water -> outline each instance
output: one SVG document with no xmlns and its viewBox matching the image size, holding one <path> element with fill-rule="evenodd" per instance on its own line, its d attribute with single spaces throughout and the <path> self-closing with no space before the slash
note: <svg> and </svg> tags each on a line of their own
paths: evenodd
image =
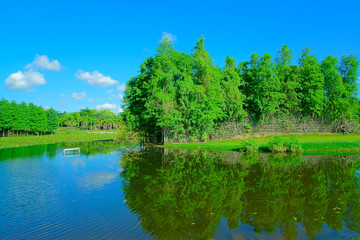
<svg viewBox="0 0 360 240">
<path fill-rule="evenodd" d="M 360 237 L 360 187 L 359 183 L 360 163 L 360 155 L 336 156 L 265 155 L 245 155 L 233 152 L 221 152 L 149 149 L 140 148 L 131 144 L 120 144 L 109 142 L 98 142 L 89 144 L 55 144 L 0 150 L 0 239 L 203 239 L 356 239 Z M 81 147 L 81 155 L 64 156 L 62 150 L 71 147 Z"/>
</svg>

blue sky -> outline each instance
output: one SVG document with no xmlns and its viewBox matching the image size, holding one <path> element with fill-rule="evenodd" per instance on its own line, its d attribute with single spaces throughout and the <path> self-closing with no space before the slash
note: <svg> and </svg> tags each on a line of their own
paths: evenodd
<svg viewBox="0 0 360 240">
<path fill-rule="evenodd" d="M 77 111 L 82 108 L 110 108 L 117 112 L 121 105 L 121 96 L 124 84 L 133 76 L 137 75 L 141 62 L 148 56 L 153 55 L 158 44 L 164 34 L 168 34 L 175 39 L 174 44 L 177 51 L 190 53 L 197 39 L 203 35 L 206 40 L 206 48 L 213 58 L 216 64 L 222 67 L 226 56 L 234 57 L 237 62 L 248 60 L 250 55 L 255 52 L 261 54 L 268 53 L 274 56 L 284 43 L 294 51 L 295 61 L 305 46 L 309 46 L 320 61 L 329 54 L 338 57 L 351 53 L 360 57 L 360 1 L 301 1 L 294 3 L 287 1 L 110 1 L 19 1 L 13 0 L 0 3 L 0 98 L 39 105 L 53 108 L 59 111 Z"/>
</svg>

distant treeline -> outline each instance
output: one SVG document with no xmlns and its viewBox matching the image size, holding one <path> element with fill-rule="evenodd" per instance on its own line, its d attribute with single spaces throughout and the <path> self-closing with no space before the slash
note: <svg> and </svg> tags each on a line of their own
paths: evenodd
<svg viewBox="0 0 360 240">
<path fill-rule="evenodd" d="M 140 130 L 145 136 L 152 136 L 156 135 L 158 140 L 166 132 L 180 137 L 185 134 L 196 136 L 201 136 L 203 140 L 207 139 L 209 133 L 224 122 L 233 121 L 240 121 L 249 115 L 256 123 L 270 119 L 294 118 L 325 119 L 335 123 L 340 121 L 359 122 L 359 100 L 356 96 L 358 71 L 359 63 L 355 55 L 343 56 L 340 60 L 330 55 L 320 62 L 308 47 L 302 50 L 297 65 L 293 64 L 292 51 L 286 46 L 282 46 L 273 59 L 268 53 L 260 57 L 256 52 L 250 56 L 250 60 L 236 64 L 233 58 L 227 56 L 223 70 L 215 65 L 209 53 L 205 50 L 203 37 L 197 41 L 191 54 L 177 52 L 170 41 L 166 39 L 159 44 L 156 55 L 147 58 L 140 66 L 140 74 L 128 81 L 124 100 L 126 104 L 123 116 L 130 129 Z"/>
<path fill-rule="evenodd" d="M 38 134 L 36 135 L 50 133 L 58 127 L 57 113 L 54 109 L 49 109 L 45 111 L 42 107 L 36 106 L 32 103 L 28 104 L 28 105 L 24 102 L 18 104 L 13 101 L 10 104 L 7 100 L 3 99 L 0 102 L 0 126 L 1 136 L 7 135 Z"/>
<path fill-rule="evenodd" d="M 72 128 L 74 127 L 89 130 L 109 130 L 118 128 L 122 123 L 121 119 L 120 114 L 117 115 L 113 112 L 107 109 L 103 110 L 91 109 L 85 108 L 87 109 L 82 109 L 78 112 L 72 112 L 68 114 L 66 112 L 58 114 L 59 120 L 59 127 L 62 128 L 66 127 L 67 128 Z"/>
<path fill-rule="evenodd" d="M 101 129 L 104 130 L 115 129 L 122 123 L 121 118 L 110 110 L 82 109 L 78 112 L 65 113 L 67 112 L 60 113 L 51 108 L 49 109 L 44 109 L 40 106 L 36 106 L 32 103 L 28 104 L 24 102 L 18 104 L 14 101 L 10 102 L 4 99 L 0 100 L 0 136 L 37 134 L 35 135 L 50 134 L 55 130 L 59 128 L 78 128 L 90 130 L 97 130 Z"/>
</svg>

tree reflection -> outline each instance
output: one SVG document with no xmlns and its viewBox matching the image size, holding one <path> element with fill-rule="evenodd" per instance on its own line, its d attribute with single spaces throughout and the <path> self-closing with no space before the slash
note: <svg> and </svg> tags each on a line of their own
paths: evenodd
<svg viewBox="0 0 360 240">
<path fill-rule="evenodd" d="M 105 155 L 112 153 L 116 150 L 125 153 L 139 145 L 135 142 L 128 142 L 106 141 L 97 141 L 95 142 L 69 143 L 60 143 L 39 145 L 11 148 L 4 149 L 0 149 L 0 160 L 23 159 L 35 158 L 39 158 L 46 155 L 48 159 L 53 159 L 58 152 L 62 154 L 62 149 L 67 148 L 81 148 L 81 154 L 87 156 L 100 154 Z"/>
<path fill-rule="evenodd" d="M 274 233 L 278 228 L 285 239 L 295 239 L 298 235 L 298 227 L 302 226 L 305 230 L 307 237 L 314 238 L 321 233 L 324 224 L 337 231 L 343 230 L 345 226 L 356 233 L 360 233 L 360 204 L 359 181 L 356 171 L 359 167 L 359 157 L 353 156 L 346 157 L 312 156 L 302 157 L 298 155 L 244 155 L 232 152 L 214 152 L 179 150 L 145 149 L 138 152 L 131 152 L 125 155 L 121 160 L 124 170 L 122 174 L 125 195 L 129 209 L 138 215 L 144 230 L 149 233 L 152 237 L 160 239 L 211 239 L 216 232 L 222 218 L 227 219 L 229 230 L 237 229 L 240 222 L 252 226 L 255 233 Z"/>
</svg>

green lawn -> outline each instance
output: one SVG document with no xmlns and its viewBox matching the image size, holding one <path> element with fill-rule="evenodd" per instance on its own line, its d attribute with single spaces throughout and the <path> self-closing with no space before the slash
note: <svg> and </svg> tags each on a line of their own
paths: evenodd
<svg viewBox="0 0 360 240">
<path fill-rule="evenodd" d="M 294 135 L 288 134 L 290 135 L 283 135 L 282 138 L 289 138 L 291 135 L 300 140 L 302 147 L 305 152 L 326 152 L 330 151 L 332 152 L 345 151 L 360 152 L 360 134 L 328 134 L 324 135 L 320 134 L 310 134 Z M 171 144 L 168 144 L 160 147 L 171 148 L 197 149 L 210 150 L 238 151 L 244 146 L 244 142 L 248 139 L 231 139 L 229 140 L 211 140 L 204 143 Z M 267 137 L 254 137 L 258 142 L 260 146 L 261 151 L 268 151 L 268 142 L 274 137 L 269 136 Z"/>
<path fill-rule="evenodd" d="M 55 143 L 64 142 L 88 142 L 100 140 L 111 140 L 109 139 L 116 140 L 118 137 L 118 133 L 114 130 L 101 131 L 83 130 L 73 130 L 69 131 L 65 130 L 57 131 L 53 135 L 30 136 L 20 136 L 4 137 L 0 137 L 0 148 L 7 148 L 25 146 L 34 145 Z"/>
</svg>

